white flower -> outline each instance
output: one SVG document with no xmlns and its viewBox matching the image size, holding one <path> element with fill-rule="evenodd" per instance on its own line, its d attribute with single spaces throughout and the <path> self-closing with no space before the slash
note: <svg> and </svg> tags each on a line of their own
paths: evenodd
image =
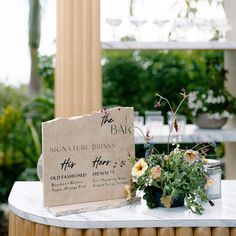
<svg viewBox="0 0 236 236">
<path fill-rule="evenodd" d="M 226 100 L 224 96 L 221 96 L 221 102 L 224 103 L 225 103 L 225 99 Z"/>
<path fill-rule="evenodd" d="M 208 94 L 211 95 L 213 95 L 213 90 L 208 90 Z"/>
<path fill-rule="evenodd" d="M 208 114 L 208 118 L 213 119 L 220 119 L 220 114 L 217 112 L 218 113 Z"/>
<path fill-rule="evenodd" d="M 198 100 L 196 104 L 196 108 L 198 108 L 198 109 L 203 107 L 203 105 L 202 101 Z"/>
<path fill-rule="evenodd" d="M 222 103 L 221 98 L 221 96 L 218 96 L 217 99 L 217 103 L 220 104 Z"/>
<path fill-rule="evenodd" d="M 219 112 L 211 114 L 208 114 L 208 117 L 211 119 L 216 119 L 229 118 L 233 116 L 227 111 L 224 111 L 220 114 Z"/>
<path fill-rule="evenodd" d="M 215 104 L 218 102 L 217 98 L 214 97 L 212 100 L 212 103 Z"/>
<path fill-rule="evenodd" d="M 150 177 L 149 181 L 148 182 L 148 186 L 151 186 L 153 181 L 154 180 Z"/>
<path fill-rule="evenodd" d="M 213 103 L 213 96 L 209 95 L 206 100 L 206 102 L 210 104 L 211 103 Z"/>
<path fill-rule="evenodd" d="M 172 151 L 177 154 L 180 153 L 179 147 L 177 147 Z"/>
<path fill-rule="evenodd" d="M 198 92 L 194 91 L 196 92 L 191 92 L 189 95 L 189 99 L 194 102 L 195 101 L 197 100 L 197 96 Z"/>
<path fill-rule="evenodd" d="M 188 102 L 188 106 L 190 109 L 194 109 L 195 107 L 195 103 L 194 103 L 190 101 Z"/>
<path fill-rule="evenodd" d="M 190 109 L 193 109 L 195 107 L 195 103 L 197 99 L 197 93 L 195 92 L 191 92 L 189 95 L 188 101 L 188 105 Z"/>
<path fill-rule="evenodd" d="M 134 183 L 138 182 L 138 179 L 135 177 L 133 177 L 132 180 Z"/>
</svg>

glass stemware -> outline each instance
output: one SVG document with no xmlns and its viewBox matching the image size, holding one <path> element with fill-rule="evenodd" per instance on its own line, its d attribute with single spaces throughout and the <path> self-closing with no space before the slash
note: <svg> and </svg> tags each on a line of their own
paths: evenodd
<svg viewBox="0 0 236 236">
<path fill-rule="evenodd" d="M 130 14 L 130 23 L 134 25 L 135 27 L 136 35 L 136 39 L 139 40 L 140 38 L 140 27 L 141 27 L 147 22 L 145 8 L 146 7 L 145 0 L 133 0 L 132 2 Z"/>
<path fill-rule="evenodd" d="M 135 26 L 136 30 L 136 39 L 139 40 L 140 38 L 140 27 L 144 25 L 147 21 L 148 20 L 137 17 L 134 16 L 130 17 L 130 22 Z"/>
<path fill-rule="evenodd" d="M 214 19 L 213 21 L 212 19 L 212 24 L 214 28 L 215 26 L 215 29 L 219 31 L 219 41 L 224 41 L 226 40 L 225 35 L 226 37 L 226 32 L 231 29 L 231 27 L 228 23 L 227 19 Z"/>
<path fill-rule="evenodd" d="M 207 41 L 209 39 L 206 36 L 208 31 L 210 30 L 209 24 L 207 19 L 201 18 L 196 18 L 193 20 L 195 27 L 196 25 L 197 33 L 197 37 L 198 41 L 203 42 L 203 41 Z"/>
<path fill-rule="evenodd" d="M 164 31 L 165 26 L 168 24 L 169 20 L 167 19 L 155 19 L 154 21 L 153 19 L 153 24 L 154 24 L 158 27 L 157 32 L 157 41 L 167 41 L 168 37 L 168 34 L 166 38 L 165 36 Z"/>
<path fill-rule="evenodd" d="M 122 20 L 119 18 L 106 18 L 105 20 L 107 24 L 109 24 L 112 28 L 112 37 L 115 42 L 116 39 L 116 28 L 121 24 Z"/>
<path fill-rule="evenodd" d="M 177 36 L 178 40 L 181 41 L 187 41 L 188 37 L 188 32 L 192 27 L 192 23 L 189 18 L 176 18 L 174 22 L 174 26 Z"/>
</svg>

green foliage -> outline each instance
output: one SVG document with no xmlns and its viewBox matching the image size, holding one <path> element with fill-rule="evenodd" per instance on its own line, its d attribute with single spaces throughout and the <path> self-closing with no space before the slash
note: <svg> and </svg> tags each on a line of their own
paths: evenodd
<svg viewBox="0 0 236 236">
<path fill-rule="evenodd" d="M 29 99 L 26 94 L 26 87 L 22 85 L 21 87 L 17 88 L 6 86 L 0 83 L 0 114 L 4 108 L 9 105 L 10 105 L 15 108 L 19 108 L 20 107 L 29 101 Z"/>
<path fill-rule="evenodd" d="M 34 154 L 35 153 L 30 132 L 28 127 L 21 112 L 18 108 L 13 108 L 10 104 L 4 108 L 0 117 L 0 180 L 1 184 L 0 197 L 0 202 L 5 202 L 6 200 L 12 185 L 17 178 L 26 166 L 35 166 L 36 162 L 35 160 L 36 158 Z"/>
<path fill-rule="evenodd" d="M 51 55 L 53 56 L 41 56 L 39 59 L 39 74 L 41 77 L 42 81 L 43 89 L 48 89 L 53 90 L 54 88 L 54 80 L 55 62 L 54 64 L 55 55 Z"/>
<path fill-rule="evenodd" d="M 143 105 L 141 104 L 146 104 L 150 99 L 148 93 L 142 93 L 143 91 L 147 91 L 147 83 L 145 83 L 144 78 L 146 79 L 145 72 L 142 67 L 137 61 L 134 56 L 132 52 L 127 52 L 123 55 L 114 52 L 110 54 L 111 56 L 106 57 L 106 62 L 103 67 L 103 96 L 104 106 L 116 105 L 127 106 L 134 106 L 136 110 L 141 110 Z M 142 96 L 138 95 L 142 94 Z"/>
<path fill-rule="evenodd" d="M 24 105 L 23 111 L 25 114 L 26 118 L 32 120 L 33 124 L 34 125 L 38 132 L 40 137 L 41 137 L 41 122 L 49 120 L 54 118 L 54 92 L 51 90 L 47 89 L 43 94 L 35 98 L 31 101 L 25 106 Z"/>
<path fill-rule="evenodd" d="M 176 198 L 181 194 L 184 194 L 187 200 L 187 206 L 195 213 L 201 214 L 203 210 L 201 203 L 196 202 L 198 198 L 203 202 L 207 201 L 208 199 L 205 193 L 205 187 L 207 183 L 207 177 L 206 173 L 202 170 L 204 165 L 204 157 L 203 157 L 197 153 L 194 162 L 190 162 L 186 157 L 186 151 L 178 148 L 175 148 L 169 155 L 159 154 L 153 154 L 148 157 L 142 161 L 147 164 L 147 168 L 143 174 L 138 177 L 133 174 L 132 191 L 140 190 L 144 190 L 144 198 L 147 202 L 147 205 L 152 208 L 156 206 L 155 192 L 160 188 L 163 192 L 163 197 L 169 197 L 170 201 Z M 155 170 L 152 168 L 160 168 L 160 176 L 155 176 Z M 133 167 L 139 165 L 140 159 Z"/>
<path fill-rule="evenodd" d="M 34 154 L 35 150 L 32 147 L 32 141 L 30 131 L 28 127 L 20 110 L 16 109 L 9 105 L 5 108 L 0 116 L 0 146 L 1 154 L 0 165 L 13 165 L 17 163 L 32 166 L 35 164 L 34 158 Z"/>
<path fill-rule="evenodd" d="M 148 207 L 153 208 L 162 205 L 167 208 L 171 207 L 172 203 L 181 196 L 185 197 L 187 205 L 191 211 L 198 214 L 202 214 L 203 210 L 202 203 L 208 200 L 205 189 L 208 185 L 208 178 L 204 164 L 206 163 L 205 154 L 202 150 L 207 147 L 201 147 L 200 145 L 196 145 L 191 149 L 181 149 L 179 144 L 172 150 L 169 149 L 169 138 L 174 128 L 178 134 L 178 122 L 176 118 L 177 113 L 183 103 L 189 95 L 182 92 L 181 94 L 183 97 L 175 110 L 171 107 L 169 100 L 159 94 L 160 102 L 164 100 L 168 104 L 172 114 L 172 127 L 170 127 L 168 141 L 168 147 L 167 152 L 159 153 L 161 152 L 150 143 L 150 138 L 148 134 L 143 138 L 146 142 L 145 146 L 147 150 L 144 158 L 139 159 L 136 163 L 133 158 L 131 161 L 133 167 L 131 172 L 132 180 L 129 188 L 131 192 L 135 193 L 138 190 L 143 190 L 144 194 L 143 198 L 146 200 Z M 157 198 L 157 193 L 159 193 L 160 199 Z"/>
<path fill-rule="evenodd" d="M 214 91 L 216 91 L 224 87 L 224 83 L 226 79 L 226 72 L 224 68 L 224 52 L 222 51 L 195 51 L 191 53 L 191 60 L 192 68 L 191 73 L 192 83 L 189 84 L 188 89 L 191 91 L 196 90 L 200 91 L 202 90 L 211 89 Z"/>
<path fill-rule="evenodd" d="M 0 203 L 6 202 L 11 188 L 13 184 L 16 180 L 37 180 L 36 169 L 37 161 L 41 153 L 41 122 L 52 119 L 54 116 L 54 93 L 52 89 L 54 85 L 54 81 L 53 56 L 51 57 L 43 57 L 40 59 L 41 65 L 39 71 L 42 77 L 44 88 L 39 96 L 34 98 L 29 97 L 26 92 L 27 91 L 25 86 L 21 86 L 20 88 L 14 88 L 0 84 L 0 180 L 1 184 L 0 193 Z"/>
<path fill-rule="evenodd" d="M 132 106 L 143 114 L 145 110 L 154 110 L 155 93 L 161 93 L 165 97 L 169 97 L 173 107 L 176 107 L 179 100 L 179 92 L 184 87 L 187 91 L 198 90 L 205 90 L 210 88 L 221 89 L 224 87 L 225 75 L 223 64 L 223 51 L 165 51 L 151 52 L 147 51 L 123 52 L 105 52 L 103 56 L 103 106 L 110 106 L 118 105 L 125 106 Z M 191 113 L 186 103 L 181 108 L 179 112 L 186 115 L 191 119 Z M 161 106 L 164 116 L 169 109 L 168 104 Z"/>
</svg>

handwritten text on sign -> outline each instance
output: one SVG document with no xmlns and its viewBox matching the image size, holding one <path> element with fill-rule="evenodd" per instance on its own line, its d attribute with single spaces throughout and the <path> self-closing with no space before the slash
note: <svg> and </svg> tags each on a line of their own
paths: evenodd
<svg viewBox="0 0 236 236">
<path fill-rule="evenodd" d="M 49 206 L 64 205 L 68 204 L 107 200 L 121 198 L 125 197 L 124 187 L 130 180 L 131 163 L 127 160 L 129 155 L 134 156 L 133 112 L 133 108 L 113 108 L 75 118 L 66 119 L 62 118 L 56 119 L 43 123 L 42 127 L 43 139 L 43 154 L 44 158 L 43 162 L 44 176 L 44 205 Z"/>
</svg>

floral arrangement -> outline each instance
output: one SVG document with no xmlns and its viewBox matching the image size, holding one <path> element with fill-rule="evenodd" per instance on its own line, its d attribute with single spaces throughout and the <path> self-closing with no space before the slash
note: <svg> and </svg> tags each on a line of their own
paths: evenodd
<svg viewBox="0 0 236 236">
<path fill-rule="evenodd" d="M 146 201 L 148 207 L 152 208 L 160 206 L 169 208 L 170 207 L 179 206 L 184 204 L 184 198 L 187 205 L 192 212 L 202 214 L 204 209 L 201 203 L 209 201 L 205 191 L 210 184 L 212 184 L 212 180 L 208 178 L 206 171 L 207 171 L 206 166 L 207 159 L 205 158 L 206 152 L 210 145 L 206 146 L 196 145 L 190 149 L 181 149 L 179 144 L 174 144 L 173 149 L 170 150 L 170 145 L 168 140 L 168 148 L 167 153 L 159 153 L 158 151 L 151 142 L 151 138 L 148 132 L 145 138 L 146 142 L 145 146 L 146 148 L 146 153 L 145 158 L 138 159 L 130 158 L 130 160 L 133 165 L 131 173 L 132 179 L 130 185 L 125 186 L 128 193 L 128 199 L 132 198 L 140 189 L 144 193 L 143 197 Z M 169 132 L 169 139 L 173 128 L 178 133 L 178 123 L 176 114 L 182 103 L 189 95 L 186 95 L 184 91 L 182 94 L 183 98 L 176 110 L 173 110 L 168 100 L 158 94 L 156 95 L 160 98 L 156 105 L 156 108 L 160 106 L 163 100 L 168 103 L 173 115 L 172 125 Z"/>
<path fill-rule="evenodd" d="M 205 92 L 195 91 L 190 93 L 188 99 L 188 106 L 191 110 L 194 117 L 202 113 L 207 113 L 210 119 L 211 118 L 218 119 L 225 118 L 229 118 L 231 115 L 236 113 L 236 99 L 229 94 L 226 90 L 221 90 L 217 91 L 217 93 L 210 89 L 211 90 L 209 90 Z"/>
</svg>

